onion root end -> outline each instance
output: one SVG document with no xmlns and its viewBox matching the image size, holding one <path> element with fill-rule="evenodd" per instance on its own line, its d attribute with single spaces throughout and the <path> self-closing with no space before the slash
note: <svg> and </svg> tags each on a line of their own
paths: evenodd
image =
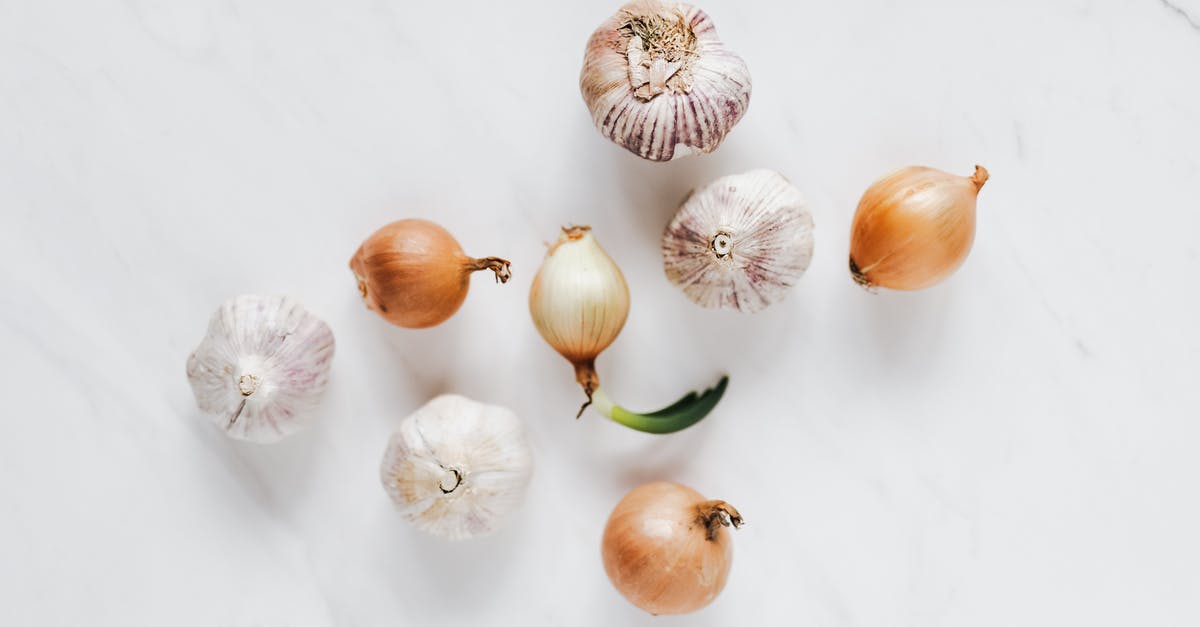
<svg viewBox="0 0 1200 627">
<path fill-rule="evenodd" d="M 852 256 L 849 259 L 849 268 L 854 282 L 869 292 L 875 293 L 876 289 L 864 272 L 860 268 Z"/>
</svg>

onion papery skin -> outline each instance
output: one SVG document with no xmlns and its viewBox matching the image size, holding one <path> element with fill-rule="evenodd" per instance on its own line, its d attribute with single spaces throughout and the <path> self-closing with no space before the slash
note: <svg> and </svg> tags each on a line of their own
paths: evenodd
<svg viewBox="0 0 1200 627">
<path fill-rule="evenodd" d="M 475 259 L 466 255 L 457 241 L 450 233 L 436 223 L 420 219 L 404 219 L 385 225 L 363 242 L 350 261 L 350 267 L 358 281 L 359 290 L 367 307 L 395 325 L 414 329 L 431 327 L 443 322 L 457 312 L 467 296 L 471 273 L 484 269 L 493 269 L 499 281 L 504 282 L 509 278 L 508 261 L 493 257 Z"/>
<path fill-rule="evenodd" d="M 637 487 L 626 495 L 615 507 L 605 527 L 602 543 L 602 556 L 606 573 L 618 591 L 632 604 L 654 615 L 691 613 L 707 606 L 720 594 L 726 584 L 732 560 L 731 536 L 723 524 L 741 525 L 741 519 L 736 510 L 721 501 L 708 501 L 698 492 L 686 486 L 670 482 L 654 482 Z M 724 521 L 706 525 L 704 512 L 712 514 L 714 505 L 729 514 Z"/>
<path fill-rule="evenodd" d="M 987 170 L 978 165 L 972 177 L 961 177 L 928 167 L 913 166 L 897 170 L 872 183 L 858 204 L 852 227 L 849 264 L 853 280 L 868 289 L 883 288 L 911 291 L 933 286 L 947 278 L 964 262 L 972 246 L 975 232 L 977 194 L 989 177 Z"/>
</svg>

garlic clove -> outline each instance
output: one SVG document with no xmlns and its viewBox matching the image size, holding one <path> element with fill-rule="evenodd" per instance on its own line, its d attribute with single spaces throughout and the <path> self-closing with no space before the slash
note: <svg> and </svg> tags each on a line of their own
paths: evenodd
<svg viewBox="0 0 1200 627">
<path fill-rule="evenodd" d="M 813 220 L 801 193 L 781 175 L 768 169 L 723 177 L 693 192 L 684 202 L 665 230 L 662 242 L 664 270 L 669 280 L 681 289 L 693 302 L 708 308 L 727 308 L 749 313 L 757 312 L 780 300 L 805 272 L 811 261 L 813 250 Z"/>
<path fill-rule="evenodd" d="M 187 373 L 197 404 L 229 437 L 263 443 L 276 441 L 306 426 L 309 413 L 323 395 L 334 351 L 334 338 L 328 325 L 310 313 L 294 300 L 279 296 L 243 295 L 227 301 L 212 316 L 204 339 L 187 360 Z"/>
<path fill-rule="evenodd" d="M 580 79 L 581 91 L 598 130 L 607 138 L 637 155 L 657 162 L 714 151 L 748 108 L 752 82 L 745 62 L 719 39 L 709 15 L 688 4 L 643 0 L 625 5 L 594 32 L 588 43 Z"/>
<path fill-rule="evenodd" d="M 380 477 L 385 490 L 406 519 L 423 531 L 452 540 L 457 540 L 490 534 L 522 503 L 532 472 L 532 457 L 522 421 L 511 411 L 502 407 L 480 403 L 458 395 L 442 395 L 432 400 L 405 419 L 390 440 L 380 467 Z"/>
</svg>

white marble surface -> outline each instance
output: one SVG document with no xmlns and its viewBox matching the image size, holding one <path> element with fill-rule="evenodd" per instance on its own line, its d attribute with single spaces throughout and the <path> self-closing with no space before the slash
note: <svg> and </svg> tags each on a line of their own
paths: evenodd
<svg viewBox="0 0 1200 627">
<path fill-rule="evenodd" d="M 1193 0 L 707 2 L 721 35 L 745 56 L 756 81 L 750 112 L 715 155 L 664 165 L 640 162 L 594 132 L 575 86 L 585 40 L 613 3 L 514 2 L 0 1 L 0 540 L 0 625 L 811 625 L 834 626 L 1200 625 L 1200 340 L 1196 274 L 1200 271 L 1200 2 Z M 375 477 L 386 436 L 404 415 L 442 390 L 512 406 L 529 421 L 538 464 L 527 505 L 503 533 L 471 543 L 443 544 L 409 528 L 392 509 Z M 787 301 L 753 318 L 695 308 L 661 274 L 658 235 L 689 187 L 755 166 L 781 170 L 808 194 L 817 225 L 814 265 Z M 229 442 L 197 413 L 182 370 L 214 307 L 242 291 L 295 295 L 332 325 L 339 345 L 317 427 L 274 447 Z M 538 339 L 525 308 L 528 286 L 547 240 L 563 222 L 589 222 L 628 275 L 634 306 L 624 334 L 599 363 L 608 388 L 632 407 L 653 407 L 728 370 L 733 382 L 719 410 L 697 428 L 665 439 L 635 433 L 596 418 L 572 419 L 580 395 L 567 364 Z M 736 504 L 746 515 L 728 588 L 711 608 L 687 618 L 651 619 L 622 601 L 604 577 L 597 543 L 613 503 L 638 481 L 676 479 Z M 885 169 L 917 162 L 965 173 L 978 161 L 994 175 L 981 195 L 978 240 L 968 264 L 949 282 L 923 293 L 867 295 L 850 281 L 845 265 L 850 216 L 862 190 Z M 436 218 L 473 253 L 510 256 L 516 279 L 501 287 L 478 275 L 466 306 L 449 323 L 424 333 L 392 329 L 361 306 L 345 262 L 373 228 L 403 215 Z"/>
</svg>

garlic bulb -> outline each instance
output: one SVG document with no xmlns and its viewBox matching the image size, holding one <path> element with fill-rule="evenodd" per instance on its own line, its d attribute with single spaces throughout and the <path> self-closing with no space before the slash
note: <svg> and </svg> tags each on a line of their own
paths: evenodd
<svg viewBox="0 0 1200 627">
<path fill-rule="evenodd" d="M 886 175 L 871 185 L 861 198 L 855 213 L 852 226 L 849 266 L 853 281 L 870 290 L 880 287 L 898 290 L 919 290 L 939 283 L 955 271 L 965 260 L 972 246 L 975 233 L 977 195 L 990 177 L 986 169 L 976 164 L 974 173 L 969 177 L 958 176 L 932 168 L 915 166 L 902 168 Z"/>
<path fill-rule="evenodd" d="M 596 30 L 588 41 L 580 82 L 581 91 L 599 132 L 636 155 L 655 161 L 665 161 L 686 155 L 712 152 L 744 114 L 749 104 L 752 83 L 745 63 L 718 38 L 713 23 L 703 11 L 687 4 L 645 0 L 628 3 Z"/>
<path fill-rule="evenodd" d="M 723 177 L 697 190 L 687 198 L 664 232 L 662 246 L 665 274 L 694 302 L 705 307 L 721 307 L 754 313 L 779 300 L 806 270 L 811 260 L 813 248 L 813 221 L 800 192 L 781 175 L 770 170 L 756 170 L 742 174 Z"/>
<path fill-rule="evenodd" d="M 295 301 L 285 297 L 245 295 L 227 301 L 212 315 L 206 336 L 187 361 L 187 374 L 199 408 L 212 416 L 213 421 L 233 438 L 264 443 L 276 441 L 306 426 L 307 413 L 317 403 L 325 388 L 334 351 L 334 339 L 330 328 Z"/>
<path fill-rule="evenodd" d="M 579 408 L 578 418 L 588 406 L 615 422 L 639 431 L 661 434 L 674 432 L 689 427 L 704 418 L 723 396 L 729 377 L 722 377 L 718 384 L 702 393 L 690 393 L 671 406 L 655 412 L 637 413 L 616 405 L 601 388 L 595 366 L 595 358 L 615 340 L 626 320 L 630 305 L 629 291 L 619 267 L 598 244 L 587 226 L 565 227 L 559 240 L 550 249 L 532 284 L 530 294 L 530 313 L 539 332 L 552 347 L 573 364 L 577 381 L 584 389 L 588 400 Z"/>
<path fill-rule="evenodd" d="M 590 401 L 594 391 L 600 386 L 594 363 L 595 358 L 615 340 L 626 322 L 630 306 L 629 291 L 621 270 L 596 241 L 587 226 L 565 227 L 559 241 L 551 247 L 532 285 L 530 295 L 530 311 L 536 327 L 543 338 L 575 367 L 577 381 L 584 389 Z"/>
<path fill-rule="evenodd" d="M 480 403 L 458 395 L 443 395 L 433 399 L 404 420 L 390 440 L 379 471 L 383 487 L 405 517 L 422 530 L 453 541 L 492 533 L 522 501 L 532 473 L 532 457 L 522 423 L 513 412 L 502 407 Z"/>
</svg>

